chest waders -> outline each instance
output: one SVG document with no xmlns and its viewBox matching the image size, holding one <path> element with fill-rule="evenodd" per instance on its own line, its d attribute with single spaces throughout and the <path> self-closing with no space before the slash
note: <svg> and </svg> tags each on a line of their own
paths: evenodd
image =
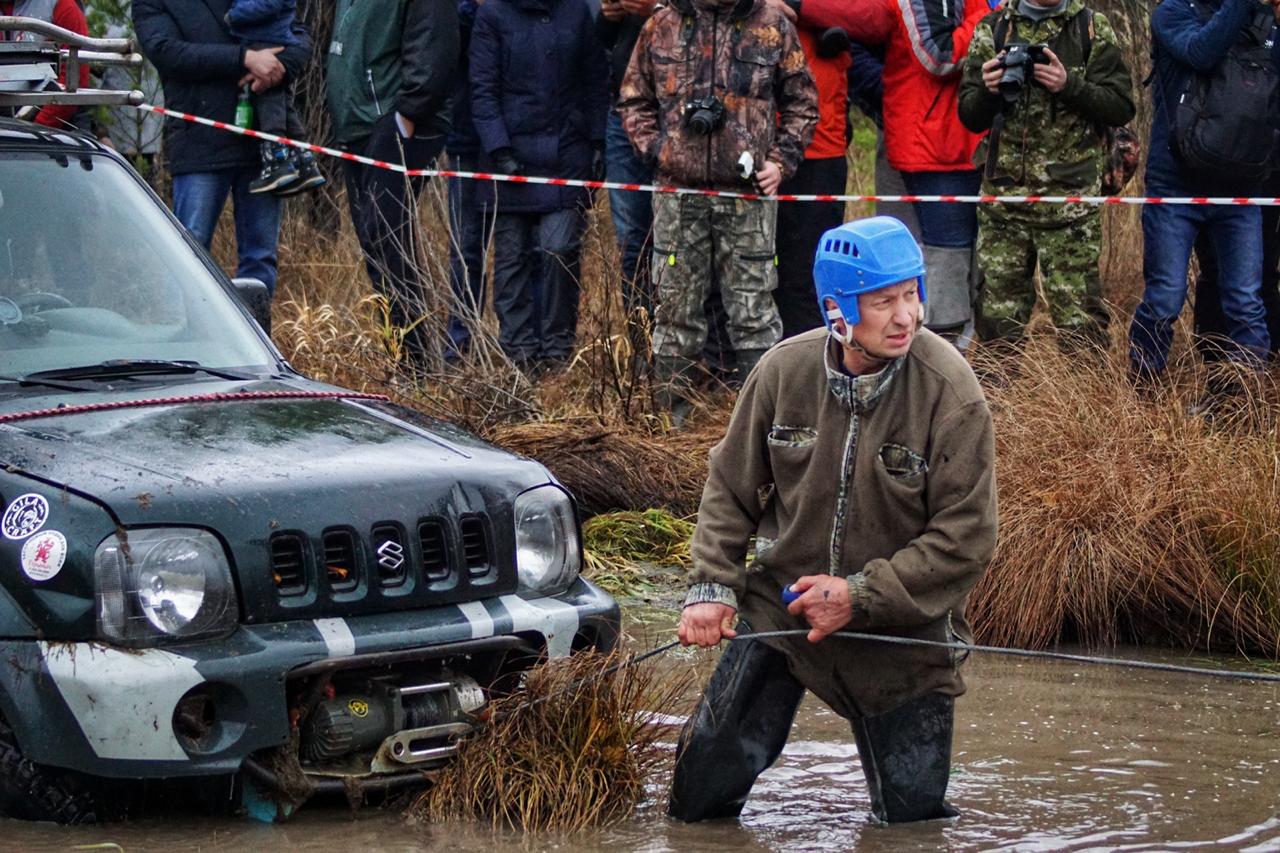
<svg viewBox="0 0 1280 853">
<path fill-rule="evenodd" d="M 680 735 L 668 809 L 670 816 L 686 822 L 739 816 L 757 776 L 773 764 L 783 750 L 805 688 L 791 675 L 785 654 L 765 642 L 729 643 L 696 709 Z M 882 822 L 897 823 L 952 817 L 959 813 L 945 801 L 950 765 L 954 712 L 954 697 L 934 692 L 912 699 L 884 714 L 850 720 L 875 817 Z M 738 634 L 750 634 L 750 627 L 740 620 Z M 802 635 L 786 642 L 808 642 Z"/>
</svg>

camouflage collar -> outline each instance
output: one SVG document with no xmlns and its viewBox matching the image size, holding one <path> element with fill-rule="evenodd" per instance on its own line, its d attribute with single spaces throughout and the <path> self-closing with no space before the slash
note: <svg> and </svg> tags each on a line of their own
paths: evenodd
<svg viewBox="0 0 1280 853">
<path fill-rule="evenodd" d="M 754 9 L 759 0 L 670 0 L 669 5 L 676 10 L 683 16 L 689 17 L 696 16 L 700 10 L 709 13 L 716 9 L 729 12 L 731 20 L 738 20 L 746 18 Z"/>
<path fill-rule="evenodd" d="M 834 342 L 824 348 L 824 362 L 830 390 L 846 409 L 855 414 L 865 414 L 873 408 L 889 386 L 904 362 L 905 355 L 894 359 L 876 372 L 854 376 L 850 375 L 843 370 L 837 360 L 839 351 Z"/>
</svg>

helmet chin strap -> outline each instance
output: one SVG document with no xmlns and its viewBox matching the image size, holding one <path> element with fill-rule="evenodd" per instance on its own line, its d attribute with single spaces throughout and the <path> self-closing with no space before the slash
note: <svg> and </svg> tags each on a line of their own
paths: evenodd
<svg viewBox="0 0 1280 853">
<path fill-rule="evenodd" d="M 828 309 L 828 318 L 832 321 L 829 330 L 830 336 L 842 345 L 852 348 L 873 362 L 882 363 L 887 363 L 891 358 L 873 354 L 862 345 L 854 336 L 853 327 L 847 320 L 839 309 Z M 837 332 L 835 323 L 839 319 L 843 324 L 844 334 Z"/>
</svg>

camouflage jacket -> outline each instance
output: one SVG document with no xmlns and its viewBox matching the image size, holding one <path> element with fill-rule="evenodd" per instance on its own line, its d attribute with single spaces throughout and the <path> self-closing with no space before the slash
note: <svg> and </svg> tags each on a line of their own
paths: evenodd
<svg viewBox="0 0 1280 853">
<path fill-rule="evenodd" d="M 1027 83 L 1013 109 L 1007 109 L 994 177 L 983 183 L 988 190 L 1021 193 L 1097 194 L 1100 190 L 1101 170 L 1105 160 L 1103 130 L 1128 123 L 1135 113 L 1130 72 L 1123 59 L 1112 27 L 1104 15 L 1086 10 L 1083 0 L 1071 0 L 1061 13 L 1037 22 L 1016 13 L 1016 0 L 1011 0 L 1015 8 L 1002 8 L 988 15 L 977 27 L 968 54 L 959 93 L 959 116 L 968 129 L 978 132 L 989 129 L 1004 103 L 1002 96 L 989 92 L 983 84 L 981 66 L 996 55 L 995 33 L 998 20 L 1005 17 L 1003 45 L 1018 42 L 1047 44 L 1069 72 L 1065 88 L 1055 95 L 1034 82 L 1031 68 L 1027 70 Z M 975 153 L 974 162 L 980 169 L 985 165 L 989 140 L 985 139 Z"/>
<path fill-rule="evenodd" d="M 739 158 L 749 151 L 758 170 L 768 158 L 781 168 L 784 178 L 793 175 L 811 139 L 818 117 L 817 92 L 795 28 L 784 16 L 766 5 L 765 0 L 673 0 L 671 5 L 656 11 L 643 28 L 620 88 L 618 109 L 628 136 L 641 157 L 654 166 L 659 181 L 678 185 L 743 191 L 751 188 L 737 173 Z M 724 125 L 707 136 L 696 134 L 686 126 L 686 104 L 713 94 L 726 106 Z"/>
</svg>

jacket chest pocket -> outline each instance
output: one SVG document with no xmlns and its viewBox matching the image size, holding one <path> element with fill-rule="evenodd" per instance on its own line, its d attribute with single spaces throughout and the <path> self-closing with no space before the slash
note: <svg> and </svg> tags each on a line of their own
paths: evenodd
<svg viewBox="0 0 1280 853">
<path fill-rule="evenodd" d="M 782 51 L 780 47 L 773 47 L 745 41 L 734 48 L 730 74 L 729 89 L 733 94 L 743 97 L 766 99 L 771 98 L 776 70 L 781 60 Z"/>
<path fill-rule="evenodd" d="M 663 45 L 653 44 L 650 50 L 653 68 L 655 92 L 661 97 L 672 98 L 684 97 L 689 81 L 689 65 L 685 45 Z"/>
<path fill-rule="evenodd" d="M 795 493 L 806 481 L 818 437 L 817 431 L 812 427 L 779 425 L 775 424 L 771 428 L 767 437 L 767 445 L 777 496 L 781 500 L 790 503 Z"/>
<path fill-rule="evenodd" d="M 892 442 L 885 442 L 877 452 L 877 469 L 887 483 L 891 492 L 900 496 L 908 498 L 920 495 L 923 491 L 928 471 L 928 461 L 920 454 L 904 445 Z"/>
</svg>

